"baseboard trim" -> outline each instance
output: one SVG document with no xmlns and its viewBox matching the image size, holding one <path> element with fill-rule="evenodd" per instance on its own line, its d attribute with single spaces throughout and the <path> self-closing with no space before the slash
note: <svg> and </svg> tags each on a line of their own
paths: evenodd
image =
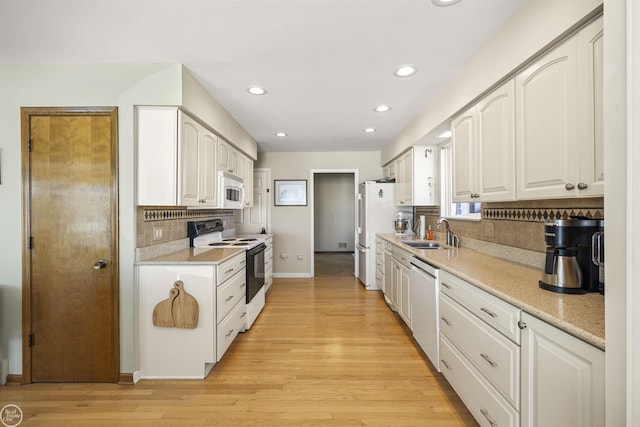
<svg viewBox="0 0 640 427">
<path fill-rule="evenodd" d="M 309 278 L 314 277 L 307 273 L 274 273 L 273 276 L 275 278 Z"/>
<path fill-rule="evenodd" d="M 134 374 L 132 373 L 120 373 L 118 380 L 118 384 L 125 385 L 133 385 L 135 384 L 134 379 Z"/>
<path fill-rule="evenodd" d="M 7 379 L 6 385 L 9 386 L 18 386 L 23 384 L 23 379 L 22 375 L 8 374 Z"/>
</svg>

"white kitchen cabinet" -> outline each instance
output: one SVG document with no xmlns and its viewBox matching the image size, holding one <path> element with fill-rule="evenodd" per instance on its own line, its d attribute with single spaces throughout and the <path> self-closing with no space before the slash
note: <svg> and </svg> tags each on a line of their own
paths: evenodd
<svg viewBox="0 0 640 427">
<path fill-rule="evenodd" d="M 273 238 L 270 234 L 264 241 L 266 246 L 264 258 L 265 260 L 265 293 L 268 292 L 273 282 Z"/>
<path fill-rule="evenodd" d="M 176 107 L 137 107 L 137 157 L 138 165 L 137 169 L 138 205 L 179 206 L 217 208 L 217 181 L 215 172 L 217 137 L 193 118 L 183 112 Z"/>
<path fill-rule="evenodd" d="M 216 299 L 217 303 L 216 352 L 216 361 L 220 361 L 223 356 L 237 335 L 244 330 L 244 326 L 246 321 L 246 292 L 247 288 L 246 277 L 246 254 L 243 252 L 240 253 L 222 263 L 217 266 L 217 284 Z"/>
<path fill-rule="evenodd" d="M 478 288 L 460 278 L 445 271 L 441 271 L 440 302 L 440 328 L 441 370 L 480 425 L 487 426 L 503 425 L 518 426 L 520 422 L 521 364 L 521 354 L 518 322 L 520 318 L 521 310 Z"/>
<path fill-rule="evenodd" d="M 516 194 L 518 199 L 540 199 L 585 196 L 600 196 L 604 194 L 602 119 L 602 19 L 600 18 L 533 63 L 515 77 L 516 89 L 516 115 L 517 189 Z"/>
<path fill-rule="evenodd" d="M 188 266 L 184 265 L 140 265 L 138 269 L 137 293 L 140 367 L 140 377 L 144 379 L 197 378 L 205 378 L 216 361 L 216 320 L 215 267 L 211 265 Z M 197 328 L 193 329 L 154 326 L 152 322 L 154 309 L 158 303 L 169 298 L 169 292 L 174 286 L 175 280 L 182 280 L 185 290 L 197 300 L 199 312 Z"/>
<path fill-rule="evenodd" d="M 238 151 L 230 144 L 226 141 L 220 138 L 218 142 L 217 170 L 227 172 L 234 175 L 239 176 L 238 169 Z"/>
<path fill-rule="evenodd" d="M 244 195 L 245 196 L 244 207 L 249 207 L 253 206 L 254 187 L 253 170 L 253 160 L 241 153 L 237 153 L 237 176 L 243 179 L 244 187 L 245 188 Z"/>
<path fill-rule="evenodd" d="M 385 287 L 384 280 L 385 273 L 384 272 L 384 240 L 376 236 L 376 284 L 377 288 L 384 292 Z"/>
<path fill-rule="evenodd" d="M 393 258 L 393 245 L 389 242 L 385 240 L 384 243 L 383 261 L 384 265 L 383 274 L 383 287 L 381 288 L 384 294 L 385 301 L 393 310 L 392 293 L 392 267 L 391 263 Z"/>
<path fill-rule="evenodd" d="M 522 318 L 524 328 L 522 334 L 522 427 L 539 426 L 590 427 L 605 426 L 605 356 L 604 352 L 524 312 Z"/>
<path fill-rule="evenodd" d="M 410 269 L 410 264 L 412 255 L 408 252 L 393 246 L 391 264 L 391 294 L 392 308 L 396 311 L 409 327 L 411 326 L 411 313 L 410 294 L 411 290 Z"/>
<path fill-rule="evenodd" d="M 387 170 L 392 174 L 395 179 L 395 204 L 398 206 L 418 206 L 437 205 L 439 202 L 439 187 L 437 183 L 437 179 L 439 171 L 439 151 L 438 147 L 432 146 L 414 146 L 397 158 L 389 165 Z"/>
<path fill-rule="evenodd" d="M 485 97 L 472 107 L 452 120 L 453 159 L 453 200 L 457 203 L 513 200 L 515 196 L 515 186 L 514 99 L 514 82 L 512 79 Z"/>
</svg>

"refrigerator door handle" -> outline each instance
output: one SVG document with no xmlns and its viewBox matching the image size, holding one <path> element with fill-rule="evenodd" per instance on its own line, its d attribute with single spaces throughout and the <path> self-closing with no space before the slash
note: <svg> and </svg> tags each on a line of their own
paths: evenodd
<svg viewBox="0 0 640 427">
<path fill-rule="evenodd" d="M 357 246 L 358 251 L 362 253 L 366 253 L 367 248 L 359 244 Z"/>
</svg>

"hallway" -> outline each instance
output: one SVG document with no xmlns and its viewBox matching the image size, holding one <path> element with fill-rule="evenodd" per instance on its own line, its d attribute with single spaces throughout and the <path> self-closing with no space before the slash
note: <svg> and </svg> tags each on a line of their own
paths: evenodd
<svg viewBox="0 0 640 427">
<path fill-rule="evenodd" d="M 389 310 L 379 292 L 365 290 L 355 277 L 333 277 L 311 279 L 276 279 L 268 295 L 265 309 L 249 331 L 240 335 L 206 379 L 173 381 L 145 380 L 134 386 L 107 384 L 36 384 L 14 387 L 0 387 L 0 402 L 18 404 L 24 413 L 26 426 L 142 426 L 146 427 L 203 426 L 447 426 L 468 426 L 476 423 L 441 374 L 435 373 L 426 358 L 416 347 L 398 318 Z"/>
</svg>

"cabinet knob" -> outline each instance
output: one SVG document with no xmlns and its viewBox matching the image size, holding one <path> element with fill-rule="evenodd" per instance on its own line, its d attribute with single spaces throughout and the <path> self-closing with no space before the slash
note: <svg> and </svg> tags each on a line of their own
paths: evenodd
<svg viewBox="0 0 640 427">
<path fill-rule="evenodd" d="M 584 183 L 580 182 L 577 186 L 579 190 L 584 190 L 588 188 L 588 185 Z"/>
<path fill-rule="evenodd" d="M 574 189 L 575 187 L 576 186 L 570 183 L 568 183 L 565 185 L 565 189 L 568 191 L 570 191 Z"/>
<path fill-rule="evenodd" d="M 522 330 L 526 328 L 527 326 L 525 322 L 521 320 L 519 320 L 517 324 L 520 329 Z"/>
</svg>

